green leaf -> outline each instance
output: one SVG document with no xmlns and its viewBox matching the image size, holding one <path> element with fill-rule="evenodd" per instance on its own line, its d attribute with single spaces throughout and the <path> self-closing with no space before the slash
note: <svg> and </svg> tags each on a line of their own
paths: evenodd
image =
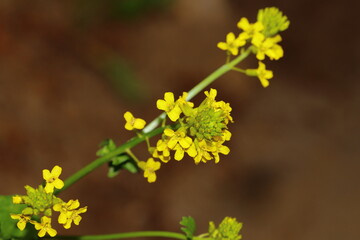
<svg viewBox="0 0 360 240">
<path fill-rule="evenodd" d="M 189 239 L 193 239 L 192 238 L 196 230 L 196 225 L 195 221 L 192 217 L 188 216 L 189 217 L 183 217 L 180 223 L 183 227 L 180 229 L 187 235 L 185 236 Z"/>
<path fill-rule="evenodd" d="M 135 161 L 126 153 L 122 153 L 111 158 L 108 164 L 109 168 L 108 173 L 108 178 L 112 178 L 118 175 L 121 169 L 126 170 L 132 173 L 137 173 L 138 171 L 138 167 Z M 110 153 L 116 149 L 116 145 L 112 139 L 107 139 L 100 144 L 100 148 L 97 152 L 96 155 L 100 157 L 102 157 Z"/>
<path fill-rule="evenodd" d="M 22 231 L 18 229 L 16 225 L 18 221 L 11 218 L 9 214 L 20 214 L 26 206 L 25 204 L 12 204 L 12 196 L 6 196 L 0 195 L 0 239 L 38 239 L 36 232 L 32 224 L 27 224 L 25 229 Z"/>
<path fill-rule="evenodd" d="M 112 139 L 108 139 L 104 140 L 104 141 L 100 143 L 100 148 L 96 153 L 97 156 L 101 157 L 107 154 L 116 149 L 116 145 Z"/>
<path fill-rule="evenodd" d="M 138 168 L 136 163 L 129 155 L 125 153 L 120 155 L 115 159 L 108 164 L 109 166 L 108 177 L 110 178 L 114 177 L 119 174 L 120 170 L 126 170 L 132 173 L 136 173 L 138 172 Z"/>
</svg>

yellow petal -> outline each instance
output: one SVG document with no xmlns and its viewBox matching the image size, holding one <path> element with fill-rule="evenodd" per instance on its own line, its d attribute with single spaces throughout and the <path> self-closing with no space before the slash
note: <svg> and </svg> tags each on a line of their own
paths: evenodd
<svg viewBox="0 0 360 240">
<path fill-rule="evenodd" d="M 47 183 L 44 189 L 46 193 L 52 193 L 54 188 L 54 185 L 52 184 Z"/>
<path fill-rule="evenodd" d="M 168 141 L 167 145 L 170 149 L 174 149 L 174 148 L 178 141 L 177 140 L 174 136 L 173 138 L 172 138 Z"/>
<path fill-rule="evenodd" d="M 241 18 L 237 25 L 238 27 L 239 28 L 245 31 L 250 27 L 250 26 L 249 22 L 247 18 L 243 17 L 244 18 Z"/>
<path fill-rule="evenodd" d="M 26 225 L 27 222 L 22 220 L 21 220 L 17 223 L 17 227 L 22 231 L 25 229 Z"/>
<path fill-rule="evenodd" d="M 217 47 L 221 49 L 222 50 L 227 50 L 228 46 L 225 42 L 219 42 L 217 45 Z"/>
<path fill-rule="evenodd" d="M 62 168 L 56 165 L 57 166 L 54 166 L 51 172 L 51 174 L 55 177 L 59 177 L 61 175 L 62 169 Z"/>
<path fill-rule="evenodd" d="M 265 88 L 269 86 L 269 81 L 267 79 L 263 78 L 259 78 L 260 81 L 263 87 Z"/>
<path fill-rule="evenodd" d="M 148 182 L 151 183 L 156 181 L 156 174 L 154 173 L 152 173 L 148 175 L 147 178 Z"/>
<path fill-rule="evenodd" d="M 53 183 L 55 188 L 59 189 L 63 188 L 64 184 L 64 182 L 60 179 L 56 179 Z"/>
<path fill-rule="evenodd" d="M 179 149 L 175 152 L 174 159 L 179 161 L 179 160 L 183 159 L 184 155 L 184 152 L 181 148 Z"/>
<path fill-rule="evenodd" d="M 227 44 L 231 43 L 235 40 L 235 36 L 234 33 L 231 32 L 227 34 L 226 39 Z"/>
<path fill-rule="evenodd" d="M 192 142 L 192 139 L 190 137 L 186 137 L 184 138 L 183 138 L 179 140 L 179 145 L 180 143 L 181 147 L 185 148 L 189 148 Z"/>
<path fill-rule="evenodd" d="M 133 118 L 134 118 L 132 114 L 131 113 L 127 111 L 124 115 L 124 120 L 125 118 L 126 122 L 132 122 Z"/>
<path fill-rule="evenodd" d="M 127 122 L 125 125 L 125 129 L 130 131 L 134 129 L 134 128 L 131 124 Z"/>
<path fill-rule="evenodd" d="M 134 128 L 139 129 L 143 129 L 146 124 L 146 121 L 142 119 L 138 118 L 136 118 L 134 122 Z"/>
<path fill-rule="evenodd" d="M 46 233 L 45 229 L 43 228 L 39 231 L 38 236 L 40 237 L 44 237 Z"/>
<path fill-rule="evenodd" d="M 172 120 L 174 123 L 180 116 L 180 115 L 182 112 L 179 106 L 177 104 L 172 110 L 167 113 L 167 114 L 171 121 Z"/>
<path fill-rule="evenodd" d="M 174 103 L 174 94 L 171 92 L 167 92 L 164 94 L 164 98 L 166 102 L 170 104 Z"/>
<path fill-rule="evenodd" d="M 159 110 L 164 110 L 165 112 L 168 108 L 168 104 L 163 100 L 161 99 L 156 101 L 158 102 L 156 103 L 157 107 Z"/>
<path fill-rule="evenodd" d="M 67 221 L 67 215 L 64 213 L 60 213 L 59 217 L 58 218 L 58 222 L 61 224 L 65 224 Z"/>
<path fill-rule="evenodd" d="M 47 169 L 45 169 L 42 171 L 43 175 L 43 179 L 46 180 L 52 177 L 52 176 L 49 170 Z"/>
<path fill-rule="evenodd" d="M 52 228 L 48 228 L 47 231 L 51 237 L 52 237 L 56 236 L 57 232 L 56 230 Z"/>
</svg>

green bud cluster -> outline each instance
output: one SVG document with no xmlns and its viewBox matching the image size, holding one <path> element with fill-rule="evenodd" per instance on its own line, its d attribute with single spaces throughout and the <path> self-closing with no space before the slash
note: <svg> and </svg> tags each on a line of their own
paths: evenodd
<svg viewBox="0 0 360 240">
<path fill-rule="evenodd" d="M 225 217 L 221 223 L 219 224 L 218 228 L 216 228 L 214 223 L 213 222 L 209 222 L 209 236 L 211 239 L 218 240 L 239 240 L 243 237 L 239 234 L 242 227 L 242 223 L 236 222 L 238 221 L 234 218 L 229 217 Z"/>
<path fill-rule="evenodd" d="M 190 133 L 191 136 L 195 137 L 199 140 L 205 139 L 211 141 L 217 137 L 221 137 L 223 134 L 223 129 L 227 127 L 224 123 L 225 117 L 223 111 L 219 109 L 215 109 L 208 104 L 201 104 L 197 110 L 194 114 L 188 117 L 186 121 L 189 127 Z"/>
<path fill-rule="evenodd" d="M 275 36 L 278 32 L 286 30 L 289 26 L 290 23 L 288 19 L 278 8 L 274 7 L 270 7 L 268 8 L 260 9 L 257 16 L 257 21 L 262 23 L 265 29 L 261 32 L 263 33 L 265 37 L 270 37 Z"/>
<path fill-rule="evenodd" d="M 29 206 L 23 210 L 23 214 L 28 215 L 38 215 L 42 213 L 46 216 L 51 216 L 51 209 L 53 205 L 57 203 L 62 202 L 62 200 L 54 196 L 53 193 L 46 193 L 44 189 L 41 185 L 36 189 L 33 188 L 27 185 L 25 188 L 27 192 L 27 196 L 22 196 L 23 202 Z"/>
</svg>

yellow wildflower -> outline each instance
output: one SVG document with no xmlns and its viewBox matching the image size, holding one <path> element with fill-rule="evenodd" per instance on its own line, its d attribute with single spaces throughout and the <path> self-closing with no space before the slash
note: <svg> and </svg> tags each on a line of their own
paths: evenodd
<svg viewBox="0 0 360 240">
<path fill-rule="evenodd" d="M 43 216 L 41 219 L 41 223 L 35 222 L 34 221 L 35 229 L 37 230 L 41 230 L 38 232 L 38 236 L 40 237 L 44 237 L 47 232 L 51 237 L 54 237 L 57 233 L 57 231 L 56 230 L 52 228 L 51 223 L 51 218 L 47 217 L 48 216 Z"/>
<path fill-rule="evenodd" d="M 226 146 L 225 146 L 220 143 L 215 143 L 213 148 L 211 152 L 213 154 L 215 161 L 215 163 L 218 163 L 220 159 L 219 157 L 219 153 L 226 155 L 228 155 L 230 151 L 230 149 Z"/>
<path fill-rule="evenodd" d="M 182 112 L 185 116 L 188 116 L 192 112 L 194 104 L 193 103 L 186 100 L 188 95 L 188 93 L 187 92 L 183 92 L 183 95 L 179 97 L 179 98 L 176 102 L 177 104 L 180 108 Z"/>
<path fill-rule="evenodd" d="M 158 158 L 163 162 L 166 163 L 171 159 L 170 154 L 170 150 L 168 146 L 168 142 L 167 141 L 168 139 L 165 141 L 161 139 L 157 141 L 156 147 L 153 153 L 153 157 Z M 159 153 L 162 152 L 161 154 Z"/>
<path fill-rule="evenodd" d="M 22 197 L 18 195 L 14 195 L 13 197 L 12 195 L 12 202 L 15 204 L 19 204 L 23 203 L 23 201 Z"/>
<path fill-rule="evenodd" d="M 157 100 L 157 108 L 166 112 L 168 117 L 170 118 L 170 120 L 175 122 L 179 117 L 182 112 L 181 109 L 177 103 L 175 102 L 174 95 L 172 92 L 166 92 L 164 95 L 164 100 L 161 99 Z"/>
<path fill-rule="evenodd" d="M 256 48 L 256 56 L 258 60 L 264 60 L 266 54 L 272 61 L 273 59 L 277 60 L 282 57 L 284 53 L 282 48 L 280 45 L 276 44 L 281 41 L 281 36 L 279 35 L 274 36 L 276 37 L 267 38 L 262 34 L 258 34 L 252 39 L 252 43 Z"/>
<path fill-rule="evenodd" d="M 245 73 L 249 76 L 257 76 L 259 79 L 263 87 L 266 88 L 269 84 L 268 78 L 269 79 L 271 79 L 273 76 L 273 72 L 269 70 L 267 70 L 265 64 L 259 61 L 259 64 L 258 69 L 247 69 Z"/>
<path fill-rule="evenodd" d="M 128 110 L 124 115 L 125 121 L 126 119 L 125 129 L 129 130 L 138 129 L 143 129 L 146 124 L 145 120 L 144 120 L 140 118 L 135 118 L 132 113 L 131 114 Z"/>
<path fill-rule="evenodd" d="M 173 129 L 167 128 L 164 131 L 164 135 L 168 137 L 169 137 L 169 139 L 167 143 L 167 145 L 170 149 L 174 149 L 175 145 L 179 143 L 182 148 L 187 148 L 191 145 L 192 141 L 192 140 L 190 137 L 186 136 L 186 131 L 184 128 L 180 128 L 176 131 L 171 130 Z"/>
<path fill-rule="evenodd" d="M 239 51 L 239 47 L 240 47 L 244 46 L 246 42 L 244 38 L 239 35 L 239 36 L 240 37 L 236 38 L 234 33 L 231 32 L 227 34 L 226 38 L 226 42 L 219 42 L 217 45 L 217 47 L 223 50 L 226 50 L 235 56 L 238 55 Z"/>
<path fill-rule="evenodd" d="M 17 226 L 22 232 L 25 229 L 27 222 L 30 222 L 31 217 L 27 215 L 23 214 L 10 214 L 10 216 L 12 219 L 16 219 L 20 221 L 17 222 Z"/>
<path fill-rule="evenodd" d="M 240 20 L 237 24 L 238 28 L 242 29 L 243 31 L 240 35 L 240 37 L 246 40 L 253 37 L 261 32 L 264 28 L 263 24 L 261 22 L 257 21 L 256 23 L 250 24 L 247 18 L 244 17 L 240 19 Z"/>
<path fill-rule="evenodd" d="M 211 150 L 207 145 L 206 141 L 204 140 L 199 141 L 195 140 L 194 142 L 196 149 L 196 156 L 194 157 L 195 163 L 196 164 L 201 163 L 199 162 L 204 162 L 204 163 L 212 159 L 212 157 L 209 152 Z"/>
<path fill-rule="evenodd" d="M 159 170 L 160 169 L 161 163 L 156 161 L 155 162 L 153 158 L 150 158 L 146 161 L 148 162 L 140 161 L 138 164 L 139 167 L 144 170 L 144 177 L 147 178 L 148 182 L 151 183 L 156 181 L 156 176 L 157 178 L 155 171 Z"/>
<path fill-rule="evenodd" d="M 46 193 L 52 193 L 54 189 L 54 188 L 61 189 L 64 185 L 64 183 L 59 177 L 62 171 L 62 168 L 58 166 L 54 166 L 50 173 L 50 171 L 48 169 L 44 169 L 43 172 L 43 177 L 46 182 L 46 185 L 44 189 Z"/>
</svg>

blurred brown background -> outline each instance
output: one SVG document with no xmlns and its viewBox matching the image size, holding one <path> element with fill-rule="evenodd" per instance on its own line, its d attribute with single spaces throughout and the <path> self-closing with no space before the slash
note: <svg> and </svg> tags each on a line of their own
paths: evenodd
<svg viewBox="0 0 360 240">
<path fill-rule="evenodd" d="M 106 138 L 114 138 L 119 145 L 133 135 L 124 130 L 123 112 L 129 110 L 149 121 L 159 114 L 154 104 L 167 90 L 179 94 L 188 90 L 224 62 L 226 54 L 216 48 L 216 43 L 223 40 L 228 31 L 237 31 L 236 23 L 244 15 L 254 22 L 258 8 L 278 6 L 291 20 L 290 28 L 282 34 L 285 57 L 275 62 L 267 62 L 267 66 L 275 72 L 269 88 L 263 89 L 258 80 L 234 72 L 226 74 L 211 86 L 219 90 L 219 98 L 231 103 L 235 123 L 230 127 L 233 134 L 230 155 L 222 157 L 219 164 L 208 163 L 195 166 L 191 159 L 169 163 L 159 171 L 157 183 L 148 184 L 142 176 L 123 173 L 112 179 L 106 177 L 107 167 L 102 167 L 62 194 L 63 199 L 79 198 L 81 203 L 90 207 L 80 225 L 62 234 L 96 234 L 142 230 L 161 230 L 178 231 L 180 217 L 191 215 L 198 221 L 198 233 L 206 232 L 208 220 L 220 221 L 224 216 L 233 216 L 244 223 L 244 239 L 260 240 L 305 239 L 360 239 L 359 140 L 359 55 L 358 8 L 353 6 L 353 1 L 303 1 L 169 0 L 128 0 L 24 1 L 0 0 L 0 194 L 24 193 L 24 184 L 35 186 L 41 183 L 41 170 L 58 164 L 63 167 L 63 179 L 94 159 L 98 144 Z M 246 61 L 246 66 L 257 67 L 255 60 Z"/>
</svg>

